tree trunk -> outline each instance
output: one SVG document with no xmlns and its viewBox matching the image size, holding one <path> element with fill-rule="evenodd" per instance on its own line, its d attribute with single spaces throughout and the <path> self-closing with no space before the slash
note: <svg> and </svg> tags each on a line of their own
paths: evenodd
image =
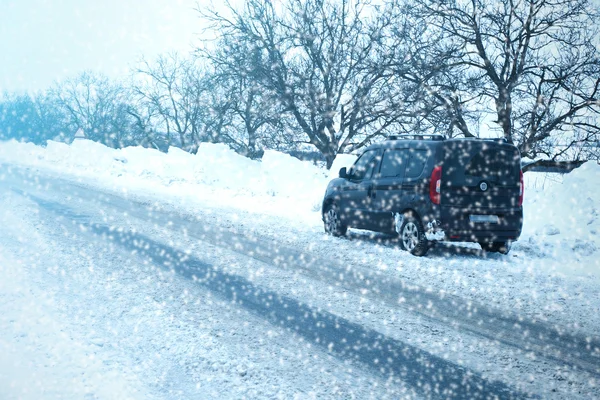
<svg viewBox="0 0 600 400">
<path fill-rule="evenodd" d="M 246 127 L 246 131 L 248 136 L 247 153 L 247 157 L 253 159 L 262 158 L 262 153 L 259 157 L 256 148 L 256 131 L 250 122 L 250 118 L 247 118 L 245 123 Z"/>
<path fill-rule="evenodd" d="M 333 151 L 328 151 L 325 153 L 326 163 L 326 169 L 329 170 L 330 170 L 337 155 L 337 152 Z"/>
<path fill-rule="evenodd" d="M 504 138 L 510 143 L 513 144 L 512 133 L 512 100 L 508 89 L 504 87 L 500 87 L 498 97 L 496 100 L 496 106 L 498 118 L 498 123 L 502 129 Z"/>
</svg>

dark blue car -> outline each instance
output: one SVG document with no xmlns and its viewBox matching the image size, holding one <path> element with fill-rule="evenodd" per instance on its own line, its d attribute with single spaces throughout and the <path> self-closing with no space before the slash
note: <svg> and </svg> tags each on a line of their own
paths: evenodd
<svg viewBox="0 0 600 400">
<path fill-rule="evenodd" d="M 498 140 L 466 139 L 447 139 L 439 135 L 401 135 L 366 148 L 350 169 L 342 168 L 337 178 L 329 182 L 322 205 L 322 215 L 326 232 L 336 236 L 344 235 L 349 227 L 400 235 L 400 244 L 406 250 L 417 256 L 425 255 L 434 240 L 479 242 L 485 251 L 508 253 L 511 243 L 520 237 L 523 218 L 523 176 L 520 166 L 520 152 L 514 145 Z"/>
</svg>

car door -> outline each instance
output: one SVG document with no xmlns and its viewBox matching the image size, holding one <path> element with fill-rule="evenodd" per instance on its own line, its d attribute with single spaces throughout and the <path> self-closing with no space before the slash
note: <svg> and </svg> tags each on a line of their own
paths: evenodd
<svg viewBox="0 0 600 400">
<path fill-rule="evenodd" d="M 346 200 L 343 206 L 349 225 L 361 229 L 371 229 L 373 223 L 373 215 L 372 202 L 374 193 L 373 172 L 379 167 L 380 157 L 380 150 L 368 150 L 362 154 L 348 172 L 348 182 L 345 188 L 343 196 Z"/>
<path fill-rule="evenodd" d="M 423 200 L 423 188 L 425 168 L 429 157 L 429 153 L 427 149 L 423 148 L 417 148 L 411 147 L 408 152 L 410 156 L 407 161 L 403 177 L 402 188 L 401 202 L 403 206 L 418 210 Z"/>
<path fill-rule="evenodd" d="M 401 209 L 402 191 L 403 180 L 406 166 L 410 158 L 408 148 L 395 148 L 393 149 L 386 149 L 383 154 L 380 168 L 374 180 L 374 192 L 372 206 L 374 215 L 373 217 L 377 224 L 379 231 L 387 232 L 393 230 L 393 212 L 397 212 Z"/>
</svg>

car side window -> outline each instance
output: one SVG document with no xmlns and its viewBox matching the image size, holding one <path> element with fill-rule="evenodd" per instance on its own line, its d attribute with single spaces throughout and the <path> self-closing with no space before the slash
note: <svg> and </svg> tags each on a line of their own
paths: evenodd
<svg viewBox="0 0 600 400">
<path fill-rule="evenodd" d="M 378 152 L 375 150 L 370 150 L 366 152 L 356 161 L 351 170 L 352 175 L 352 179 L 357 180 L 362 180 L 371 177 L 373 171 L 378 161 Z"/>
<path fill-rule="evenodd" d="M 402 176 L 406 164 L 408 160 L 408 154 L 407 150 L 397 149 L 390 150 L 386 150 L 383 156 L 383 159 L 379 175 L 383 178 L 388 177 L 393 177 Z"/>
<path fill-rule="evenodd" d="M 428 152 L 425 150 L 410 150 L 410 158 L 406 166 L 406 170 L 405 175 L 406 178 L 418 178 L 422 173 L 425 167 L 428 157 Z"/>
<path fill-rule="evenodd" d="M 376 150 L 375 153 L 374 157 L 372 157 L 370 161 L 367 165 L 367 170 L 365 174 L 363 179 L 367 179 L 372 177 L 374 172 L 379 165 L 381 161 L 381 155 Z"/>
</svg>

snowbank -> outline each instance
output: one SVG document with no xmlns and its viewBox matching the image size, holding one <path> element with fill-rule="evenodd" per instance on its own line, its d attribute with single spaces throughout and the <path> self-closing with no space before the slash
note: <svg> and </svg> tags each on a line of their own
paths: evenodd
<svg viewBox="0 0 600 400">
<path fill-rule="evenodd" d="M 125 187 L 131 190 L 149 189 L 201 199 L 214 200 L 225 206 L 239 205 L 247 209 L 258 209 L 262 212 L 283 213 L 294 215 L 303 211 L 312 212 L 318 210 L 329 178 L 328 172 L 309 163 L 276 151 L 267 150 L 260 162 L 239 155 L 223 144 L 202 143 L 196 155 L 190 154 L 177 148 L 170 148 L 167 154 L 151 149 L 136 147 L 113 149 L 89 140 L 77 140 L 70 145 L 49 141 L 46 148 L 14 141 L 0 142 L 0 162 L 49 169 L 65 175 L 99 180 L 110 187 Z"/>
<path fill-rule="evenodd" d="M 590 255 L 600 250 L 600 230 L 598 226 L 600 219 L 600 165 L 593 162 L 589 162 L 562 177 L 562 183 L 555 179 L 551 180 L 550 184 L 542 188 L 529 190 L 526 182 L 524 211 L 525 215 L 523 235 L 521 239 L 521 246 L 531 246 L 558 259 L 564 259 L 567 253 L 572 253 L 583 256 Z M 585 262 L 579 266 L 585 269 Z"/>
</svg>

